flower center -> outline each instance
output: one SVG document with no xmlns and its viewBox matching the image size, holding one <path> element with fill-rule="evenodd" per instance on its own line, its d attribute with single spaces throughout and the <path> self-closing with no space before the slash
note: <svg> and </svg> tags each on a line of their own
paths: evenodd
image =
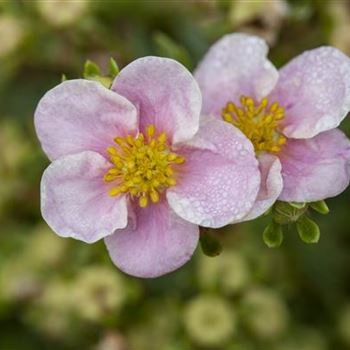
<svg viewBox="0 0 350 350">
<path fill-rule="evenodd" d="M 264 98 L 259 103 L 255 103 L 253 99 L 245 96 L 241 96 L 240 99 L 241 106 L 239 107 L 232 102 L 228 102 L 222 112 L 223 119 L 241 130 L 253 144 L 257 153 L 265 151 L 267 152 L 278 153 L 286 142 L 286 138 L 278 131 L 278 124 L 284 117 L 285 110 L 276 102 L 269 105 L 268 98 Z"/>
<path fill-rule="evenodd" d="M 118 137 L 114 139 L 116 146 L 111 146 L 106 149 L 114 166 L 108 170 L 104 177 L 104 182 L 115 182 L 116 186 L 111 188 L 108 193 L 112 196 L 116 196 L 124 193 L 128 193 L 133 197 L 137 197 L 140 207 L 147 207 L 150 200 L 154 203 L 160 202 L 160 193 L 167 188 L 176 185 L 176 173 L 177 167 L 185 162 L 185 158 L 171 151 L 170 147 L 167 142 L 167 134 L 164 132 L 157 135 L 155 126 L 151 124 L 147 127 L 145 135 L 141 132 L 136 138 L 130 135 L 123 137 Z"/>
</svg>

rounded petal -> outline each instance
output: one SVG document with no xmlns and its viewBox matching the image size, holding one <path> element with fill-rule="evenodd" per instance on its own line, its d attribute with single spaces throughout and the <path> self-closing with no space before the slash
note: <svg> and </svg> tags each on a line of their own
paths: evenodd
<svg viewBox="0 0 350 350">
<path fill-rule="evenodd" d="M 144 132 L 148 125 L 154 124 L 158 130 L 167 132 L 173 142 L 178 142 L 190 139 L 195 134 L 198 129 L 201 104 L 201 96 L 199 88 L 191 73 L 181 64 L 171 59 L 158 57 L 144 57 L 134 61 L 123 69 L 118 75 L 113 83 L 112 90 L 124 96 L 137 106 L 139 110 L 140 124 L 140 130 Z"/>
<path fill-rule="evenodd" d="M 35 128 L 43 149 L 50 159 L 54 160 L 62 156 L 87 151 L 94 151 L 105 155 L 106 148 L 112 144 L 115 137 L 137 132 L 137 112 L 135 107 L 123 97 L 107 89 L 97 82 L 80 79 L 66 81 L 46 93 L 39 103 L 35 113 Z"/>
<path fill-rule="evenodd" d="M 311 139 L 303 140 L 288 140 L 281 152 L 280 157 L 284 187 L 279 199 L 284 201 L 307 202 L 322 200 L 329 197 L 333 197 L 339 194 L 349 185 L 350 173 L 350 142 L 344 134 L 339 129 L 335 129 L 320 134 Z"/>
<path fill-rule="evenodd" d="M 286 108 L 286 115 L 282 130 L 285 135 L 291 138 L 310 138 L 320 133 L 337 127 L 347 114 L 350 108 L 350 59 L 338 50 L 331 47 L 320 47 L 320 48 L 308 51 L 297 57 L 280 70 L 280 77 L 275 90 L 271 96 L 271 102 L 278 101 L 282 106 Z"/>
<path fill-rule="evenodd" d="M 203 104 L 202 113 L 216 116 L 220 116 L 222 108 L 230 101 L 237 103 L 241 95 L 246 95 L 259 100 L 269 94 L 274 87 L 278 78 L 278 72 L 267 58 L 268 48 L 264 40 L 257 37 L 246 34 L 230 34 L 225 36 L 212 46 L 196 70 L 195 75 L 201 89 L 203 98 Z"/>
<path fill-rule="evenodd" d="M 170 272 L 180 267 L 190 259 L 198 243 L 199 235 L 199 227 L 183 220 L 174 213 L 169 207 L 165 200 L 144 208 L 135 205 L 134 218 L 129 220 L 128 226 L 124 229 L 116 231 L 113 235 L 106 238 L 105 242 L 110 255 L 115 265 L 126 273 L 134 276 L 148 278 L 157 277 Z"/>
<path fill-rule="evenodd" d="M 89 243 L 91 243 L 111 234 L 118 228 L 124 228 L 127 224 L 127 206 L 125 197 L 111 197 L 108 193 L 108 186 L 103 180 L 103 176 L 110 167 L 110 163 L 106 161 L 104 157 L 94 152 L 88 151 L 77 154 L 65 156 L 51 163 L 44 173 L 41 182 L 41 209 L 43 217 L 50 227 L 59 235 L 63 237 L 71 237 Z"/>
<path fill-rule="evenodd" d="M 196 224 L 203 226 L 216 228 L 241 219 L 249 212 L 256 198 L 260 183 L 260 173 L 252 144 L 241 132 L 230 124 L 213 118 L 203 118 L 199 131 L 191 141 L 179 146 L 178 153 L 184 156 L 186 160 L 183 172 L 179 174 L 176 186 L 169 188 L 167 192 L 168 202 L 175 212 L 184 219 Z"/>
<path fill-rule="evenodd" d="M 279 196 L 281 192 L 283 187 L 283 183 L 281 171 L 281 164 L 278 158 L 274 155 L 265 153 L 258 157 L 259 162 L 259 166 L 261 174 L 261 182 L 260 189 L 258 194 L 257 199 L 253 207 L 249 213 L 242 221 L 252 220 L 262 215 L 272 206 Z"/>
</svg>

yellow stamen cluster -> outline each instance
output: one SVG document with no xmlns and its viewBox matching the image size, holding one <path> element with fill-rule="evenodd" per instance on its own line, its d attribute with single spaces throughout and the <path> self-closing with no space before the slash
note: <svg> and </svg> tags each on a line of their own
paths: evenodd
<svg viewBox="0 0 350 350">
<path fill-rule="evenodd" d="M 177 165 L 185 163 L 185 158 L 171 151 L 167 141 L 167 134 L 164 132 L 156 135 L 156 129 L 154 125 L 148 125 L 145 135 L 141 132 L 136 138 L 130 135 L 123 137 L 118 137 L 114 139 L 116 146 L 111 146 L 107 148 L 111 161 L 115 165 L 104 175 L 104 181 L 109 182 L 115 182 L 116 186 L 111 188 L 109 192 L 110 196 L 116 196 L 123 193 L 128 193 L 133 197 L 137 197 L 140 207 L 147 207 L 150 201 L 154 203 L 159 202 L 161 192 L 168 187 L 176 185 L 176 177 Z"/>
<path fill-rule="evenodd" d="M 253 99 L 242 95 L 240 99 L 241 106 L 237 107 L 233 102 L 228 102 L 222 112 L 222 116 L 224 120 L 232 124 L 241 130 L 250 140 L 253 144 L 256 152 L 266 151 L 267 152 L 278 153 L 286 142 L 286 138 L 278 131 L 278 124 L 284 117 L 285 112 L 283 107 L 282 107 L 276 102 L 269 105 L 268 98 L 264 98 L 259 103 L 255 103 Z"/>
</svg>

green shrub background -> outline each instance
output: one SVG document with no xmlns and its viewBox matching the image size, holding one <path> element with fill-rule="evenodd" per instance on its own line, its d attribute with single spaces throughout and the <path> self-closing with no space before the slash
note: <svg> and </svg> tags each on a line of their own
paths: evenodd
<svg viewBox="0 0 350 350">
<path fill-rule="evenodd" d="M 41 95 L 60 82 L 63 72 L 69 79 L 81 77 L 85 59 L 93 60 L 106 69 L 109 58 L 114 57 L 120 67 L 141 56 L 158 55 L 175 58 L 192 70 L 212 43 L 226 33 L 241 31 L 259 34 L 267 39 L 271 47 L 270 58 L 279 67 L 304 50 L 323 45 L 333 45 L 350 54 L 350 11 L 349 1 L 198 1 L 194 0 L 162 1 L 0 1 L 0 350 L 58 349 L 131 350 L 187 350 L 191 349 L 228 350 L 350 350 L 350 223 L 349 214 L 350 188 L 338 197 L 327 202 L 332 212 L 328 216 L 314 215 L 321 228 L 321 241 L 316 245 L 306 245 L 300 241 L 294 229 L 288 230 L 282 248 L 269 250 L 263 243 L 261 234 L 267 219 L 223 228 L 215 233 L 224 246 L 224 252 L 217 258 L 205 257 L 199 247 L 191 262 L 176 272 L 154 280 L 141 280 L 124 275 L 113 266 L 102 242 L 92 245 L 56 237 L 40 217 L 39 183 L 41 175 L 48 162 L 37 141 L 33 127 L 33 113 Z M 341 126 L 350 137 L 350 122 L 348 118 Z"/>
</svg>

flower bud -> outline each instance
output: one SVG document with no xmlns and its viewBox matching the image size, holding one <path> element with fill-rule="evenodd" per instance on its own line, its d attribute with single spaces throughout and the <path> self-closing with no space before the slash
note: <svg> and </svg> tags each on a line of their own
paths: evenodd
<svg viewBox="0 0 350 350">
<path fill-rule="evenodd" d="M 119 310 L 126 300 L 127 296 L 126 287 L 121 275 L 117 271 L 101 266 L 91 266 L 84 269 L 78 276 L 74 283 L 72 294 L 72 298 L 74 298 L 76 312 L 78 316 L 89 321 L 100 321 L 103 316 L 107 316 L 112 313 L 114 314 Z"/>
<path fill-rule="evenodd" d="M 89 5 L 89 1 L 87 0 L 72 1 L 60 0 L 39 1 L 41 0 L 37 1 L 37 6 L 38 10 L 41 15 L 47 22 L 53 26 L 58 27 L 62 27 L 69 26 L 74 24 L 87 12 Z"/>
<path fill-rule="evenodd" d="M 217 347 L 226 344 L 234 333 L 236 328 L 236 318 L 231 306 L 228 301 L 217 296 L 203 295 L 191 301 L 186 307 L 184 314 L 184 321 L 186 329 L 191 339 L 197 344 L 204 347 Z"/>
<path fill-rule="evenodd" d="M 212 259 L 202 255 L 198 262 L 198 276 L 201 287 L 207 290 L 215 290 L 218 288 L 227 295 L 233 295 L 241 292 L 250 282 L 251 278 L 248 263 L 244 255 L 237 251 L 224 250 L 223 253 Z"/>
<path fill-rule="evenodd" d="M 255 337 L 268 340 L 278 338 L 286 331 L 289 317 L 287 308 L 284 302 L 274 291 L 260 287 L 255 289 L 251 289 L 242 299 L 242 315 L 244 323 L 248 329 Z"/>
<path fill-rule="evenodd" d="M 307 205 L 301 208 L 296 208 L 295 206 L 291 205 L 287 202 L 277 201 L 274 206 L 273 209 L 273 217 L 275 222 L 282 225 L 293 223 L 297 221 L 301 215 L 303 215 L 307 209 Z"/>
<path fill-rule="evenodd" d="M 15 17 L 7 15 L 0 15 L 0 36 L 1 40 L 0 51 L 0 59 L 14 52 L 18 47 L 21 43 L 25 34 L 25 30 L 24 30 L 22 21 L 21 21 Z"/>
<path fill-rule="evenodd" d="M 222 248 L 221 244 L 217 238 L 213 235 L 209 233 L 210 231 L 206 229 L 203 228 L 201 231 L 200 240 L 201 247 L 204 254 L 210 257 L 214 257 L 220 254 L 222 250 Z"/>
</svg>

